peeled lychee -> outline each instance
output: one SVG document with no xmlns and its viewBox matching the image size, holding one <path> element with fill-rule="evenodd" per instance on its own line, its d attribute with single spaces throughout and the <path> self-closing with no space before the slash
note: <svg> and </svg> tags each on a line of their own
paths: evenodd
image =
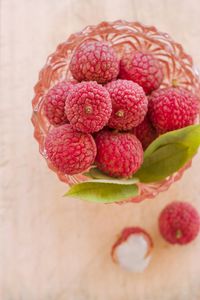
<svg viewBox="0 0 200 300">
<path fill-rule="evenodd" d="M 158 136 L 158 135 L 155 129 L 152 125 L 148 117 L 148 115 L 146 115 L 142 123 L 141 123 L 136 127 L 133 130 L 133 132 L 140 141 L 142 144 L 144 151 Z"/>
<path fill-rule="evenodd" d="M 148 265 L 150 261 L 153 248 L 153 242 L 150 235 L 146 231 L 141 228 L 137 227 L 128 227 L 130 228 L 125 228 L 122 232 L 120 236 L 112 248 L 111 255 L 115 263 L 119 264 L 123 268 L 129 271 L 134 272 L 143 272 Z"/>
<path fill-rule="evenodd" d="M 70 70 L 74 78 L 79 81 L 96 81 L 99 83 L 105 83 L 110 81 L 114 79 L 118 76 L 119 70 L 119 60 L 113 48 L 109 46 L 108 42 L 96 41 L 86 41 L 77 48 L 74 53 L 71 60 L 70 65 Z"/>
<path fill-rule="evenodd" d="M 123 133 L 115 132 L 107 130 L 103 130 L 98 133 L 95 139 L 97 147 L 97 154 L 95 162 L 98 168 L 109 175 L 115 177 L 131 177 L 140 167 L 143 161 L 143 151 L 142 146 L 140 142 L 136 137 L 136 136 L 131 133 Z"/>
<path fill-rule="evenodd" d="M 79 131 L 89 133 L 96 132 L 100 130 L 105 126 L 109 119 L 111 114 L 112 109 L 112 105 L 111 101 L 110 96 L 106 88 L 100 85 L 95 82 L 82 82 L 77 84 L 76 84 L 67 98 L 65 108 L 65 112 L 69 121 L 73 128 Z"/>
<path fill-rule="evenodd" d="M 68 121 L 67 118 L 65 114 L 65 102 L 70 90 L 75 82 L 71 81 L 61 81 L 49 90 L 45 96 L 44 103 L 44 112 L 49 121 L 52 125 L 61 125 L 69 122 Z"/>
<path fill-rule="evenodd" d="M 148 52 L 140 51 L 134 51 L 125 53 L 121 60 L 120 65 L 120 72 L 119 77 L 123 79 L 131 80 L 139 84 L 144 90 L 146 94 L 150 94 L 153 90 L 158 89 L 163 79 L 164 74 L 160 62 L 156 59 L 154 55 Z"/>
<path fill-rule="evenodd" d="M 165 207 L 161 213 L 159 219 L 159 228 L 161 234 L 165 240 L 172 244 L 182 244 L 180 245 L 186 244 L 190 242 L 196 238 L 199 232 L 200 228 L 200 218 L 199 214 L 195 208 L 191 204 L 184 202 L 179 202 L 175 201 Z"/>
<path fill-rule="evenodd" d="M 183 88 L 173 87 L 168 88 L 164 88 L 153 92 L 149 98 L 149 109 L 148 114 L 153 125 L 157 130 L 160 134 L 170 131 L 178 129 L 194 124 L 197 118 L 198 113 L 199 109 L 198 98 L 193 94 L 189 91 Z"/>
<path fill-rule="evenodd" d="M 96 154 L 96 146 L 93 138 L 90 134 L 78 132 L 73 129 L 71 125 L 67 124 L 58 127 L 53 128 L 48 134 L 45 141 L 45 146 L 47 157 L 56 168 L 60 171 L 66 174 L 70 175 L 79 173 L 84 171 L 89 168 L 92 163 L 94 162 Z"/>
<path fill-rule="evenodd" d="M 142 88 L 138 84 L 128 80 L 118 80 L 110 82 L 106 86 L 106 87 L 110 95 L 112 102 L 112 113 L 107 126 L 120 130 L 129 130 L 139 125 L 143 120 L 147 112 L 148 105 L 148 101 L 146 96 Z"/>
</svg>

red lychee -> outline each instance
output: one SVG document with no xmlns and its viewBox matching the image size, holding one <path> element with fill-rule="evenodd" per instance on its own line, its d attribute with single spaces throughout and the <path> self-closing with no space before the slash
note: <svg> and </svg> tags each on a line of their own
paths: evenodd
<svg viewBox="0 0 200 300">
<path fill-rule="evenodd" d="M 175 201 L 165 207 L 161 213 L 159 219 L 159 226 L 160 232 L 164 239 L 173 244 L 179 244 L 183 245 L 188 243 L 195 239 L 199 232 L 200 226 L 200 217 L 196 209 L 192 205 L 188 203 Z"/>
<path fill-rule="evenodd" d="M 79 131 L 89 133 L 96 132 L 103 128 L 109 120 L 111 113 L 112 109 L 112 105 L 110 97 L 108 92 L 106 88 L 100 85 L 95 82 L 83 82 L 76 84 L 67 98 L 65 108 L 65 112 L 69 121 L 73 128 Z"/>
<path fill-rule="evenodd" d="M 151 237 L 144 229 L 137 227 L 130 227 L 126 228 L 122 231 L 120 236 L 113 246 L 112 248 L 111 255 L 115 263 L 119 264 L 123 268 L 129 271 L 134 272 L 143 272 L 148 265 L 150 261 L 153 248 L 153 242 Z"/>
<path fill-rule="evenodd" d="M 140 51 L 133 51 L 131 52 L 126 52 L 122 58 L 120 62 L 120 70 L 119 77 L 123 79 L 131 80 L 139 84 L 144 90 L 147 95 L 159 87 L 163 79 L 164 74 L 160 62 L 156 59 L 154 55 L 148 52 Z"/>
<path fill-rule="evenodd" d="M 144 151 L 158 136 L 158 135 L 155 129 L 152 125 L 148 117 L 148 115 L 146 115 L 142 123 L 141 123 L 136 127 L 133 130 L 133 132 L 140 141 L 142 144 Z"/>
<path fill-rule="evenodd" d="M 194 124 L 198 114 L 199 109 L 198 98 L 193 94 L 189 91 L 183 88 L 173 87 L 168 88 L 164 88 L 153 92 L 149 98 L 149 109 L 148 114 L 153 125 L 159 133 L 163 133 L 185 127 Z"/>
<path fill-rule="evenodd" d="M 140 142 L 136 137 L 136 136 L 131 133 L 120 133 L 107 130 L 103 130 L 98 133 L 95 139 L 97 147 L 96 165 L 99 169 L 113 177 L 129 177 L 137 171 L 141 165 L 143 161 L 143 151 L 142 146 Z"/>
<path fill-rule="evenodd" d="M 110 81 L 114 79 L 118 76 L 119 70 L 119 60 L 116 53 L 113 49 L 107 42 L 97 41 L 86 41 L 77 48 L 74 53 L 71 60 L 70 65 L 70 70 L 74 78 L 79 81 L 96 81 L 99 83 L 105 83 Z"/>
<path fill-rule="evenodd" d="M 64 111 L 65 103 L 67 97 L 75 81 L 61 81 L 49 90 L 45 96 L 44 103 L 44 112 L 49 121 L 52 125 L 61 125 L 67 123 L 68 123 L 68 121 Z"/>
<path fill-rule="evenodd" d="M 120 130 L 129 130 L 139 125 L 143 120 L 147 112 L 148 105 L 148 101 L 146 96 L 142 88 L 138 84 L 128 80 L 122 80 L 118 79 L 120 80 L 113 81 L 107 84 L 106 87 L 110 95 L 112 102 L 112 113 L 107 126 Z"/>
<path fill-rule="evenodd" d="M 66 124 L 61 126 L 53 128 L 48 134 L 45 141 L 45 146 L 47 157 L 56 168 L 60 171 L 68 175 L 77 174 L 87 169 L 94 162 L 96 154 L 96 146 L 93 138 L 90 134 L 78 132 L 73 129 L 71 125 Z"/>
</svg>

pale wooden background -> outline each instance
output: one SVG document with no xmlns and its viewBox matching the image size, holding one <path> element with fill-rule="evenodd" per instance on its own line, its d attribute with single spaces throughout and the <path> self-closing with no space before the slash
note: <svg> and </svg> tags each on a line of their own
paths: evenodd
<svg viewBox="0 0 200 300">
<path fill-rule="evenodd" d="M 191 201 L 200 210 L 200 184 L 199 180 L 200 154 L 196 157 L 192 168 L 187 172 L 182 180 L 155 199 L 138 204 L 128 204 L 123 206 L 86 203 L 61 197 L 67 188 L 63 183 L 59 182 L 53 173 L 48 170 L 45 162 L 38 152 L 38 146 L 32 137 L 33 129 L 30 122 L 31 110 L 31 100 L 33 96 L 33 86 L 37 80 L 38 72 L 43 65 L 48 54 L 54 51 L 57 44 L 63 41 L 70 33 L 81 29 L 89 24 L 95 24 L 103 20 L 109 21 L 121 18 L 129 20 L 137 20 L 150 25 L 154 24 L 161 30 L 169 33 L 182 44 L 200 66 L 200 5 L 199 0 L 137 0 L 58 0 L 0 0 L 1 50 L 0 83 L 1 87 L 0 108 L 0 217 L 0 300 L 7 300 L 200 300 L 200 237 L 187 247 L 170 246 L 160 238 L 157 227 L 157 216 L 164 205 L 174 199 Z M 110 256 L 110 248 L 116 237 L 123 227 L 129 225 L 140 225 L 147 229 L 153 236 L 155 243 L 154 257 L 148 269 L 141 275 L 126 273 L 112 263 Z"/>
</svg>

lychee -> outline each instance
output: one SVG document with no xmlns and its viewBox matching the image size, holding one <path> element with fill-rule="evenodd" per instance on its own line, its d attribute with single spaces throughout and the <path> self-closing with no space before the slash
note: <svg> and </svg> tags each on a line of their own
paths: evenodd
<svg viewBox="0 0 200 300">
<path fill-rule="evenodd" d="M 128 80 L 122 80 L 118 79 L 120 80 L 113 81 L 107 84 L 106 87 L 110 95 L 112 102 L 112 113 L 107 126 L 120 130 L 129 130 L 139 125 L 143 120 L 147 112 L 148 106 L 148 101 L 146 96 L 142 88 L 138 84 Z"/>
<path fill-rule="evenodd" d="M 158 135 L 155 129 L 152 125 L 148 117 L 148 115 L 146 115 L 142 123 L 141 123 L 136 127 L 133 130 L 133 132 L 140 141 L 142 144 L 144 151 L 158 136 Z"/>
<path fill-rule="evenodd" d="M 195 208 L 190 204 L 185 202 L 181 202 L 175 201 L 165 207 L 161 213 L 159 219 L 159 228 L 161 234 L 165 240 L 172 244 L 182 244 L 180 245 L 186 244 L 190 242 L 196 238 L 199 232 L 200 228 L 200 218 L 199 214 Z"/>
<path fill-rule="evenodd" d="M 115 132 L 107 130 L 103 130 L 98 133 L 95 139 L 97 147 L 96 166 L 102 171 L 113 177 L 130 177 L 138 170 L 141 165 L 143 161 L 143 151 L 142 146 L 140 142 L 136 137 L 136 136 L 131 133 L 123 133 Z"/>
<path fill-rule="evenodd" d="M 75 51 L 72 57 L 70 64 L 70 70 L 74 78 L 79 81 L 96 81 L 99 83 L 105 83 L 117 78 L 119 71 L 119 60 L 114 50 L 107 42 L 97 41 L 86 41 L 79 46 Z"/>
<path fill-rule="evenodd" d="M 153 246 L 153 242 L 151 237 L 144 229 L 137 227 L 128 227 L 123 230 L 120 236 L 113 246 L 112 248 L 111 255 L 115 263 L 119 264 L 123 269 L 133 272 L 143 272 L 149 264 L 152 254 Z"/>
<path fill-rule="evenodd" d="M 149 109 L 148 113 L 151 121 L 153 125 L 157 130 L 160 134 L 170 131 L 178 129 L 194 124 L 198 114 L 199 106 L 197 97 L 189 91 L 183 88 L 173 87 L 165 88 L 153 92 L 149 98 Z"/>
<path fill-rule="evenodd" d="M 45 141 L 45 146 L 47 157 L 56 168 L 60 171 L 66 174 L 70 175 L 79 173 L 86 170 L 94 162 L 96 154 L 96 146 L 93 138 L 90 134 L 78 132 L 74 130 L 70 124 L 66 124 L 61 126 L 53 128 L 48 134 Z"/>
<path fill-rule="evenodd" d="M 111 101 L 110 96 L 106 88 L 100 85 L 95 82 L 83 82 L 76 84 L 67 98 L 65 108 L 65 112 L 69 121 L 73 128 L 79 131 L 89 133 L 96 132 L 103 128 L 109 120 L 111 113 L 112 109 L 112 105 Z"/>
<path fill-rule="evenodd" d="M 131 80 L 139 84 L 144 90 L 147 95 L 159 87 L 163 79 L 164 74 L 160 62 L 156 59 L 154 55 L 148 52 L 142 51 L 133 51 L 131 52 L 126 52 L 122 58 L 120 62 L 120 70 L 119 77 L 123 79 Z"/>
<path fill-rule="evenodd" d="M 70 90 L 75 82 L 71 81 L 61 81 L 54 86 L 49 90 L 45 96 L 44 101 L 44 112 L 49 121 L 52 125 L 61 125 L 67 123 L 68 123 L 67 117 L 66 117 L 64 109 L 65 107 L 65 102 Z"/>
</svg>

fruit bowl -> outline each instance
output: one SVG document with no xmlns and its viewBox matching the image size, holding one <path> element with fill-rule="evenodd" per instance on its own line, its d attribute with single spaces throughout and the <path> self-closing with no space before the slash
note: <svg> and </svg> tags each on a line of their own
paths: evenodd
<svg viewBox="0 0 200 300">
<path fill-rule="evenodd" d="M 191 57 L 185 53 L 181 45 L 173 41 L 168 34 L 160 32 L 153 26 L 145 26 L 137 22 L 130 22 L 119 20 L 114 22 L 103 22 L 95 26 L 89 26 L 77 33 L 73 34 L 63 43 L 59 45 L 54 53 L 49 56 L 45 65 L 39 73 L 39 79 L 34 88 L 35 94 L 32 103 L 33 108 L 32 121 L 34 128 L 34 136 L 39 144 L 39 151 L 46 160 L 49 168 L 56 173 L 59 179 L 67 184 L 72 185 L 89 179 L 82 174 L 70 176 L 58 171 L 47 158 L 44 146 L 45 138 L 52 126 L 47 119 L 44 113 L 43 104 L 44 100 L 44 96 L 51 87 L 61 80 L 71 80 L 72 76 L 69 70 L 69 63 L 75 48 L 84 41 L 89 40 L 96 40 L 109 42 L 118 54 L 120 56 L 127 50 L 135 49 L 151 51 L 162 65 L 165 77 L 161 87 L 166 87 L 174 84 L 186 88 L 196 94 L 200 94 L 200 81 L 198 71 L 196 70 Z M 172 183 L 180 179 L 187 168 L 191 165 L 191 161 L 177 172 L 161 181 L 149 184 L 138 183 L 140 193 L 139 196 L 129 199 L 128 202 L 139 202 L 146 199 L 155 197 L 159 192 L 166 191 Z"/>
</svg>

